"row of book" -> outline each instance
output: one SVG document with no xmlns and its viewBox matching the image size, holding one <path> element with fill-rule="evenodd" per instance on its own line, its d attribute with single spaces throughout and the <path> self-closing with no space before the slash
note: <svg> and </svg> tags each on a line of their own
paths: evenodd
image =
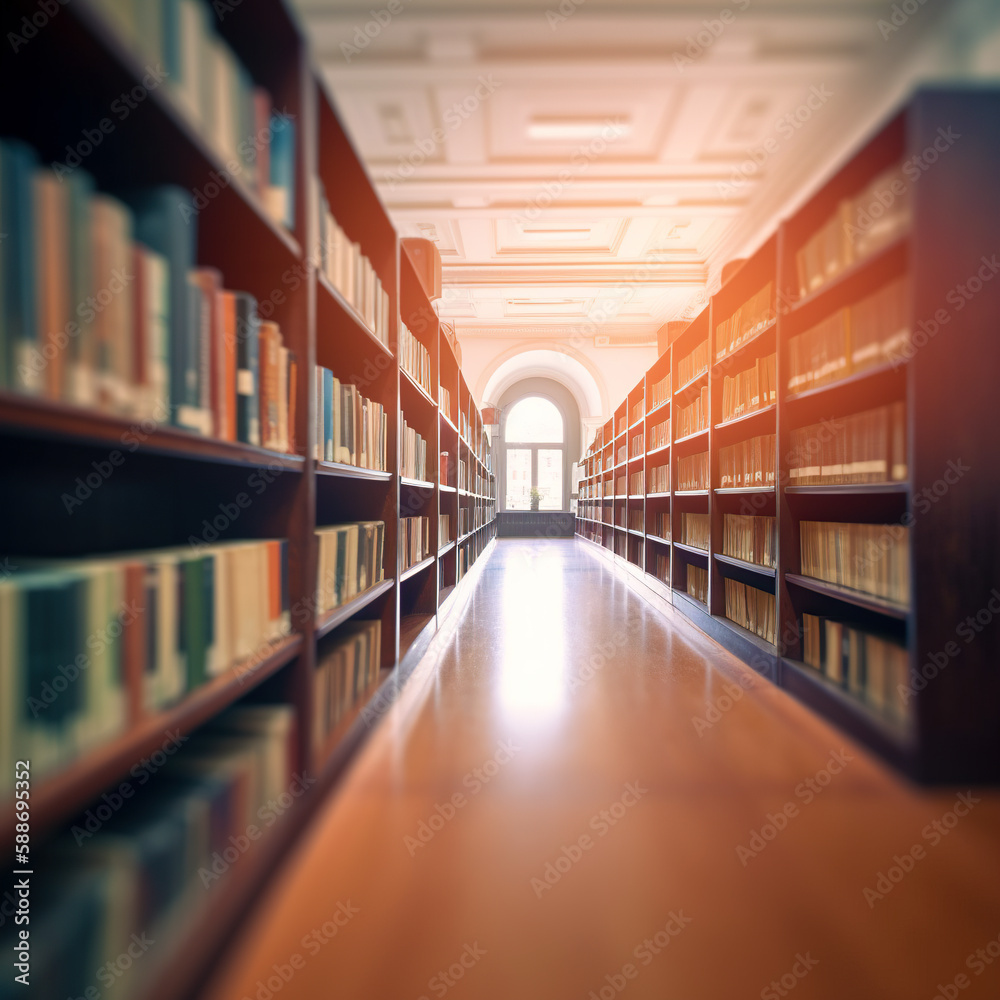
<svg viewBox="0 0 1000 1000">
<path fill-rule="evenodd" d="M 663 464 L 651 469 L 648 483 L 649 493 L 668 493 L 670 490 L 670 469 L 669 464 Z"/>
<path fill-rule="evenodd" d="M 645 412 L 645 407 L 644 400 L 640 399 L 630 407 L 629 426 L 633 425 L 642 420 Z"/>
<path fill-rule="evenodd" d="M 401 560 L 401 570 L 405 571 L 428 557 L 430 550 L 430 519 L 426 516 L 413 516 L 399 519 L 399 540 Z M 461 518 L 464 507 L 459 513 Z"/>
<path fill-rule="evenodd" d="M 450 390 L 439 384 L 439 409 L 450 421 L 452 412 L 451 403 L 451 394 Z"/>
<path fill-rule="evenodd" d="M 654 576 L 660 581 L 669 587 L 670 584 L 670 557 L 669 552 L 658 552 L 654 555 L 652 568 Z"/>
<path fill-rule="evenodd" d="M 238 663 L 262 654 L 273 642 L 290 633 L 287 542 L 280 539 L 214 544 L 193 537 L 188 547 L 109 555 L 69 561 L 21 561 L 19 569 L 0 583 L 0 791 L 6 791 L 13 779 L 15 755 L 32 760 L 32 774 L 42 778 L 138 724 L 144 716 L 169 706 Z"/>
<path fill-rule="evenodd" d="M 880 524 L 801 521 L 800 529 L 801 573 L 806 576 L 889 600 L 901 605 L 909 604 L 910 535 L 908 527 L 896 524 Z"/>
<path fill-rule="evenodd" d="M 708 569 L 690 563 L 686 564 L 686 593 L 707 606 L 708 598 Z"/>
<path fill-rule="evenodd" d="M 670 512 L 658 512 L 652 515 L 650 522 L 650 529 L 652 534 L 662 539 L 670 541 L 671 537 Z"/>
<path fill-rule="evenodd" d="M 678 491 L 709 490 L 709 455 L 707 451 L 688 456 L 679 458 L 677 462 L 678 476 Z"/>
<path fill-rule="evenodd" d="M 776 479 L 776 435 L 770 434 L 754 437 L 730 446 L 720 447 L 719 452 L 719 488 L 774 487 Z"/>
<path fill-rule="evenodd" d="M 905 357 L 910 340 L 909 295 L 909 280 L 901 278 L 887 284 L 871 295 L 848 307 L 841 308 L 814 326 L 789 340 L 788 347 L 789 368 L 788 391 L 793 394 L 819 387 L 882 364 L 898 365 Z"/>
<path fill-rule="evenodd" d="M 710 515 L 703 513 L 693 513 L 683 512 L 681 516 L 681 535 L 679 542 L 708 551 L 710 539 Z"/>
<path fill-rule="evenodd" d="M 642 458 L 645 452 L 644 443 L 644 434 L 640 431 L 631 438 L 629 444 L 629 459 Z"/>
<path fill-rule="evenodd" d="M 793 429 L 790 436 L 789 485 L 876 483 L 906 480 L 908 467 L 906 449 L 906 405 L 902 401 L 822 423 Z"/>
<path fill-rule="evenodd" d="M 628 545 L 626 536 L 622 535 L 616 535 L 613 542 L 615 554 L 622 559 L 627 559 L 627 551 Z"/>
<path fill-rule="evenodd" d="M 378 680 L 381 661 L 381 621 L 352 620 L 340 626 L 331 634 L 322 638 L 317 645 L 314 692 L 313 697 L 314 719 L 313 740 L 317 752 L 321 753 L 329 738 L 343 718 L 362 700 Z"/>
<path fill-rule="evenodd" d="M 670 444 L 670 417 L 653 426 L 649 433 L 649 452 L 665 447 Z"/>
<path fill-rule="evenodd" d="M 741 372 L 734 376 L 724 376 L 721 417 L 723 422 L 735 419 L 764 408 L 776 402 L 777 396 L 776 371 L 776 354 L 756 359 L 754 366 Z"/>
<path fill-rule="evenodd" d="M 369 521 L 319 527 L 316 531 L 318 553 L 317 560 L 317 589 L 316 594 L 317 614 L 321 615 L 345 604 L 384 579 L 385 522 L 381 521 Z"/>
<path fill-rule="evenodd" d="M 616 465 L 622 464 L 626 461 L 627 455 L 627 445 L 624 443 L 618 447 L 616 454 Z"/>
<path fill-rule="evenodd" d="M 451 515 L 447 514 L 439 514 L 438 546 L 440 548 L 455 540 L 452 534 L 451 521 Z"/>
<path fill-rule="evenodd" d="M 877 714 L 897 724 L 906 724 L 910 714 L 902 693 L 909 688 L 908 654 L 905 646 L 895 640 L 834 619 L 803 613 L 802 620 L 803 661 L 867 705 Z"/>
<path fill-rule="evenodd" d="M 849 267 L 865 259 L 906 233 L 910 227 L 912 210 L 910 188 L 901 165 L 895 165 L 877 176 L 864 188 L 852 197 L 842 199 L 828 218 L 795 254 L 800 298 L 804 297 L 831 281 Z"/>
<path fill-rule="evenodd" d="M 671 394 L 671 374 L 668 372 L 665 376 L 651 386 L 649 392 L 649 411 L 651 412 L 670 400 Z"/>
<path fill-rule="evenodd" d="M 426 347 L 415 337 L 405 324 L 401 322 L 399 333 L 398 352 L 399 362 L 404 371 L 433 398 L 433 375 L 430 354 Z"/>
<path fill-rule="evenodd" d="M 628 426 L 628 419 L 627 415 L 623 415 L 618 418 L 617 423 L 616 437 L 625 433 Z"/>
<path fill-rule="evenodd" d="M 297 721 L 291 705 L 257 704 L 232 706 L 184 742 L 169 734 L 152 758 L 133 767 L 131 775 L 90 806 L 67 830 L 40 849 L 35 865 L 47 873 L 32 889 L 31 932 L 31 992 L 38 996 L 57 998 L 103 995 L 95 983 L 101 983 L 120 997 L 143 996 L 153 967 L 162 968 L 190 924 L 191 914 L 204 906 L 205 894 L 224 882 L 267 837 L 290 804 L 308 792 L 304 775 L 294 773 Z M 8 920 L 0 944 L 14 953 L 14 920 Z"/>
<path fill-rule="evenodd" d="M 616 479 L 615 488 L 615 495 L 618 497 L 622 497 L 626 495 L 626 491 L 627 477 L 623 475 Z M 636 477 L 641 475 L 641 473 L 633 474 L 632 478 L 636 480 Z"/>
<path fill-rule="evenodd" d="M 627 527 L 625 506 L 621 506 L 617 511 L 615 517 L 615 525 L 620 528 L 624 529 Z"/>
<path fill-rule="evenodd" d="M 413 428 L 408 425 L 404 417 L 402 423 L 402 432 L 400 442 L 400 461 L 401 475 L 408 478 L 426 481 L 428 472 L 427 465 L 427 441 Z"/>
<path fill-rule="evenodd" d="M 709 410 L 708 387 L 704 386 L 694 401 L 688 405 L 677 410 L 676 417 L 676 432 L 679 439 L 706 429 L 709 421 Z"/>
<path fill-rule="evenodd" d="M 707 339 L 700 343 L 687 355 L 679 359 L 677 366 L 678 375 L 677 380 L 679 386 L 685 386 L 694 379 L 708 371 L 710 360 L 709 344 Z"/>
<path fill-rule="evenodd" d="M 630 530 L 644 533 L 644 514 L 642 510 L 633 509 L 629 511 L 628 526 Z"/>
<path fill-rule="evenodd" d="M 628 484 L 628 494 L 631 496 L 640 496 L 644 494 L 644 472 L 641 470 L 629 475 Z"/>
<path fill-rule="evenodd" d="M 236 54 L 215 29 L 215 17 L 207 0 L 96 0 L 100 8 L 134 51 L 151 65 L 161 68 L 165 79 L 149 86 L 151 90 L 162 85 L 173 97 L 203 139 L 213 149 L 229 174 L 239 178 L 258 198 L 266 214 L 289 229 L 294 227 L 295 191 L 295 116 L 274 107 L 271 93 L 254 83 L 252 76 Z"/>
<path fill-rule="evenodd" d="M 776 602 L 774 594 L 730 578 L 725 578 L 725 613 L 727 618 L 773 645 L 776 641 Z"/>
<path fill-rule="evenodd" d="M 395 334 L 389 293 L 385 290 L 372 264 L 363 253 L 359 243 L 352 242 L 333 216 L 325 193 L 320 184 L 319 235 L 320 260 L 319 265 L 321 273 L 358 315 L 371 333 L 386 347 L 390 346 L 391 335 Z"/>
<path fill-rule="evenodd" d="M 723 554 L 768 568 L 776 566 L 776 545 L 777 539 L 776 520 L 775 516 L 757 515 L 740 515 L 725 513 L 723 521 Z"/>
<path fill-rule="evenodd" d="M 329 368 L 315 366 L 315 390 L 317 399 L 315 457 L 317 461 L 337 462 L 379 471 L 387 471 L 387 417 L 383 406 L 362 396 L 354 384 L 340 382 Z"/>
<path fill-rule="evenodd" d="M 196 266 L 197 215 L 191 193 L 169 185 L 131 193 L 128 204 L 96 189 L 92 178 L 79 168 L 63 177 L 40 165 L 35 151 L 14 139 L 0 139 L 0 231 L 4 234 L 0 256 L 0 388 L 124 416 L 171 424 L 197 433 L 288 452 L 294 450 L 297 360 L 284 344 L 279 325 L 259 316 L 256 300 L 249 293 L 225 290 L 219 270 Z"/>
<path fill-rule="evenodd" d="M 769 281 L 745 302 L 728 318 L 716 326 L 716 362 L 720 361 L 760 334 L 776 317 L 773 282 Z"/>
</svg>

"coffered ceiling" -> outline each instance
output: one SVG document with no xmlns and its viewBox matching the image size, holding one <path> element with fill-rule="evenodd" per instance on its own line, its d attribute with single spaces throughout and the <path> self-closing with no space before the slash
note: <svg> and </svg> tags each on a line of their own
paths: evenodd
<svg viewBox="0 0 1000 1000">
<path fill-rule="evenodd" d="M 695 0 L 684 3 L 595 0 L 470 0 L 448 3 L 438 0 L 300 0 L 298 5 L 317 58 L 352 136 L 400 233 L 432 239 L 442 252 L 445 288 L 438 309 L 462 337 L 585 338 L 597 345 L 649 344 L 664 321 L 692 316 L 715 285 L 725 261 L 752 251 L 779 219 L 892 104 L 908 64 L 949 4 L 929 2 L 887 33 L 891 6 L 879 0 Z"/>
</svg>

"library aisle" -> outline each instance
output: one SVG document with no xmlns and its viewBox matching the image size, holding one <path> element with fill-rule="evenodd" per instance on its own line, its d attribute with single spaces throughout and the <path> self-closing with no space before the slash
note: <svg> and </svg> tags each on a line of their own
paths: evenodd
<svg viewBox="0 0 1000 1000">
<path fill-rule="evenodd" d="M 701 633 L 681 615 L 652 609 L 584 541 L 501 540 L 493 551 L 466 603 L 433 641 L 441 656 L 425 658 L 263 901 L 208 992 L 214 1000 L 313 998 L 569 998 L 656 997 L 665 1000 L 733 1000 L 737 997 L 906 1000 L 1000 996 L 1000 854 L 1000 794 L 962 787 L 920 792 Z"/>
</svg>

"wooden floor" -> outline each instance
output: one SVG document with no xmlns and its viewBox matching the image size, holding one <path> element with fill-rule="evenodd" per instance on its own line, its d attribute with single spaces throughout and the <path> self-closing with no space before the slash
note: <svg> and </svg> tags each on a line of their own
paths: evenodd
<svg viewBox="0 0 1000 1000">
<path fill-rule="evenodd" d="M 636 997 L 663 1000 L 727 1000 L 780 997 L 864 1000 L 1000 998 L 1000 794 L 973 790 L 916 791 L 788 697 L 753 674 L 677 614 L 665 617 L 629 590 L 610 567 L 581 541 L 499 541 L 462 615 L 437 641 L 444 657 L 420 664 L 397 705 L 387 713 L 209 991 L 213 1000 L 316 998 L 495 998 L 499 1000 Z"/>
</svg>

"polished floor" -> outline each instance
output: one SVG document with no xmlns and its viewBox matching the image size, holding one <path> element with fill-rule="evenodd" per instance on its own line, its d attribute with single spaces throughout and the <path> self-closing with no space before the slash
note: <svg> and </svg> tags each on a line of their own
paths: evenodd
<svg viewBox="0 0 1000 1000">
<path fill-rule="evenodd" d="M 756 676 L 680 616 L 647 606 L 581 541 L 501 541 L 483 568 L 465 607 L 434 640 L 442 656 L 422 663 L 375 731 L 214 982 L 212 1000 L 330 998 L 495 1000 L 628 997 L 682 1000 L 793 997 L 797 1000 L 922 1000 L 1000 997 L 1000 794 L 971 790 L 916 791 L 804 708 Z"/>
</svg>

